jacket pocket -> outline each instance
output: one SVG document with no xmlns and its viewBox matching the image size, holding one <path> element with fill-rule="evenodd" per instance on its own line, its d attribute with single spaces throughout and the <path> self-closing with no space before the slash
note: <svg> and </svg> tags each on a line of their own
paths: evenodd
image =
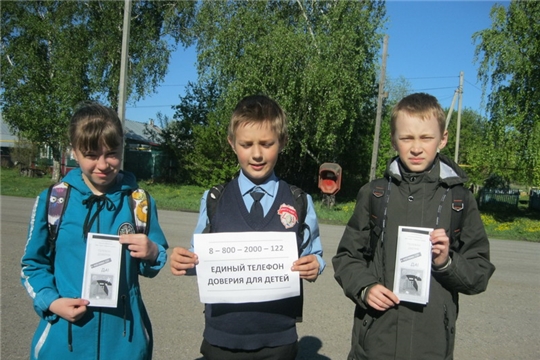
<svg viewBox="0 0 540 360">
<path fill-rule="evenodd" d="M 42 323 L 46 325 L 45 326 L 39 337 L 37 337 L 38 333 L 34 334 L 37 338 L 37 340 L 34 345 L 32 350 L 34 354 L 31 354 L 31 359 L 39 359 L 40 353 L 44 345 L 47 340 L 52 324 L 49 322 L 44 322 Z"/>
<path fill-rule="evenodd" d="M 358 341 L 361 348 L 364 349 L 372 326 L 376 319 L 368 314 L 366 312 L 362 319 L 361 317 L 359 320 L 358 329 L 357 327 L 358 335 Z"/>
</svg>

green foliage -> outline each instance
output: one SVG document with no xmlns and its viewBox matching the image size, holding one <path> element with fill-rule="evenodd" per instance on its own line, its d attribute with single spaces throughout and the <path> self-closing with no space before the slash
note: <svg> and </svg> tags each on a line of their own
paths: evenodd
<svg viewBox="0 0 540 360">
<path fill-rule="evenodd" d="M 484 184 L 483 184 L 485 188 L 490 189 L 494 189 L 509 190 L 510 188 L 510 184 L 509 180 L 504 178 L 500 175 L 492 174 L 485 180 Z"/>
<path fill-rule="evenodd" d="M 9 169 L 2 168 L 0 172 L 1 188 L 0 186 L 1 195 L 17 196 L 24 197 L 37 197 L 41 192 L 49 187 L 53 183 L 50 178 L 42 177 L 32 177 L 22 176 L 19 172 L 19 170 L 16 166 L 15 168 Z"/>
<path fill-rule="evenodd" d="M 486 161 L 486 156 L 492 146 L 489 142 L 488 129 L 489 125 L 487 120 L 477 112 L 469 108 L 462 109 L 460 124 L 460 136 L 459 141 L 458 164 L 463 167 L 471 183 L 478 185 L 482 184 L 487 177 L 492 173 L 493 169 L 490 162 Z M 449 135 L 447 145 L 441 152 L 452 159 L 455 159 L 455 152 L 457 136 L 457 121 L 458 113 L 454 111 L 449 121 L 448 130 Z M 448 113 L 449 109 L 445 112 Z"/>
<path fill-rule="evenodd" d="M 10 156 L 13 162 L 21 166 L 29 167 L 32 163 L 36 158 L 38 151 L 37 147 L 33 144 L 23 139 L 19 139 L 15 142 L 15 146 L 11 149 Z"/>
<path fill-rule="evenodd" d="M 392 108 L 403 98 L 412 93 L 412 88 L 410 82 L 401 76 L 396 79 L 388 79 L 385 84 L 385 91 L 388 95 L 384 102 L 383 111 L 381 122 L 379 145 L 376 169 L 376 178 L 383 177 L 388 161 L 398 154 L 397 153 L 392 146 L 391 135 L 391 128 L 390 123 Z"/>
<path fill-rule="evenodd" d="M 61 147 L 66 144 L 67 121 L 71 107 L 77 102 L 88 97 L 87 78 L 82 75 L 83 71 L 79 57 L 72 58 L 71 53 L 87 46 L 80 24 L 72 19 L 72 14 L 79 10 L 80 5 L 74 2 L 4 2 L 2 6 L 2 56 L 1 61 L 2 73 L 2 105 L 3 119 L 14 130 L 32 142 L 50 145 L 58 159 Z"/>
<path fill-rule="evenodd" d="M 515 239 L 540 242 L 540 212 L 527 210 L 526 208 L 509 208 L 500 206 L 490 209 L 481 209 L 481 216 L 489 238 L 508 239 Z M 140 186 L 147 190 L 154 197 L 159 210 L 191 211 L 198 212 L 200 205 L 200 198 L 207 187 L 179 185 L 169 185 L 152 182 L 139 182 Z M 0 181 L 2 185 L 0 189 L 0 195 L 27 197 L 35 197 L 52 183 L 48 178 L 33 178 L 20 176 L 17 169 L 2 169 L 0 173 Z M 335 206 L 330 208 L 322 204 L 321 198 L 316 195 L 313 197 L 316 212 L 320 223 L 340 225 L 345 225 L 354 211 L 355 201 L 345 201 L 337 202 Z"/>
<path fill-rule="evenodd" d="M 15 131 L 34 143 L 51 146 L 55 160 L 60 158 L 61 149 L 67 145 L 67 128 L 72 109 L 81 101 L 98 98 L 116 108 L 118 100 L 124 2 L 113 1 L 9 1 L 2 3 L 1 31 L 2 35 L 1 77 L 3 119 Z M 189 27 L 196 4 L 192 2 L 176 1 L 134 1 L 132 8 L 129 55 L 130 57 L 127 95 L 137 99 L 153 92 L 165 76 L 170 55 L 179 41 L 190 43 L 184 28 Z"/>
<path fill-rule="evenodd" d="M 482 209 L 481 216 L 486 232 L 490 238 L 505 239 L 522 240 L 527 241 L 540 242 L 540 211 L 532 211 L 525 208 L 520 208 L 500 206 Z"/>
<path fill-rule="evenodd" d="M 512 1 L 507 8 L 501 5 L 494 5 L 491 11 L 492 27 L 475 33 L 472 37 L 478 42 L 474 59 L 480 63 L 478 75 L 483 84 L 484 90 L 490 85 L 492 91 L 488 98 L 487 108 L 490 112 L 489 130 L 487 140 L 491 146 L 485 154 L 484 161 L 491 164 L 492 172 L 529 185 L 540 185 L 540 93 L 537 88 L 540 78 L 540 24 L 540 1 Z"/>
<path fill-rule="evenodd" d="M 233 110 L 225 111 L 220 115 L 217 111 L 211 112 L 208 117 L 208 124 L 205 126 L 199 126 L 195 127 L 193 133 L 196 140 L 194 144 L 194 150 L 186 164 L 187 171 L 191 172 L 195 184 L 208 188 L 214 185 L 230 180 L 239 169 L 234 152 L 232 150 L 227 140 L 227 131 L 228 119 Z"/>
<path fill-rule="evenodd" d="M 197 38 L 199 82 L 212 83 L 219 89 L 218 107 L 210 109 L 208 129 L 194 129 L 195 143 L 203 142 L 195 153 L 198 168 L 219 173 L 218 177 L 230 176 L 233 157 L 223 137 L 223 130 L 237 102 L 246 95 L 263 93 L 277 100 L 287 112 L 289 119 L 290 142 L 282 154 L 277 169 L 280 176 L 311 191 L 321 162 L 338 162 L 344 170 L 344 178 L 357 180 L 368 177 L 371 149 L 373 121 L 375 117 L 377 62 L 382 36 L 379 32 L 385 15 L 383 2 L 352 2 L 346 1 L 324 2 L 289 1 L 246 2 L 240 1 L 222 1 L 218 2 L 202 2 L 194 28 Z M 201 173 L 203 179 L 207 179 L 210 173 Z M 357 181 L 354 191 L 358 189 Z"/>
</svg>

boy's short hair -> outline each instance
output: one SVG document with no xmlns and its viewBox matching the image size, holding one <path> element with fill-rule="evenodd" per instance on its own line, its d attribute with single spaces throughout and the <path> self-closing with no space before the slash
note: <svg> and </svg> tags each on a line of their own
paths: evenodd
<svg viewBox="0 0 540 360">
<path fill-rule="evenodd" d="M 262 125 L 265 121 L 268 123 L 277 136 L 282 147 L 286 145 L 288 138 L 288 130 L 286 114 L 276 101 L 264 95 L 252 95 L 244 98 L 238 103 L 232 114 L 228 128 L 228 138 L 234 141 L 236 132 L 239 126 L 250 123 L 258 123 Z"/>
<path fill-rule="evenodd" d="M 115 149 L 123 144 L 123 138 L 124 134 L 121 122 L 116 112 L 112 109 L 95 102 L 84 102 L 78 106 L 71 118 L 69 129 L 69 137 L 72 148 L 82 152 L 95 151 L 104 146 L 110 149 Z"/>
<path fill-rule="evenodd" d="M 438 122 L 441 134 L 442 136 L 444 134 L 446 126 L 445 114 L 437 99 L 433 96 L 425 93 L 415 93 L 405 97 L 396 104 L 393 109 L 391 115 L 391 136 L 393 137 L 395 133 L 397 116 L 398 117 L 400 111 L 412 116 L 418 117 L 424 120 L 432 116 L 436 118 Z"/>
</svg>

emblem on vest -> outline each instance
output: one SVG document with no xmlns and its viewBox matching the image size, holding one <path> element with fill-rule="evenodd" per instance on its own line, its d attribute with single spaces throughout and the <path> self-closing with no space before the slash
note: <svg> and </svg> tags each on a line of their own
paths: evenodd
<svg viewBox="0 0 540 360">
<path fill-rule="evenodd" d="M 127 234 L 133 234 L 135 233 L 135 229 L 133 225 L 131 223 L 127 222 L 121 224 L 118 231 L 118 235 Z"/>
<path fill-rule="evenodd" d="M 298 216 L 296 211 L 294 207 L 290 205 L 282 204 L 279 208 L 277 212 L 280 217 L 281 222 L 284 226 L 287 229 L 292 228 L 297 222 L 298 224 Z"/>
</svg>

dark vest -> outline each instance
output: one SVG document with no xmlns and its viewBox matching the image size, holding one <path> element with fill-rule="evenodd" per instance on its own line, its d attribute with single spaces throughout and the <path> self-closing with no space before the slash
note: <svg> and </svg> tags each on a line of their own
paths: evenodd
<svg viewBox="0 0 540 360">
<path fill-rule="evenodd" d="M 302 298 L 300 296 L 280 300 L 256 303 L 228 304 L 205 304 L 205 311 L 206 326 L 204 332 L 204 337 L 210 344 L 231 349 L 253 350 L 265 347 L 273 347 L 291 344 L 297 340 L 296 326 L 295 324 Z M 279 188 L 271 208 L 261 222 L 257 224 L 249 223 L 249 211 L 246 207 L 241 195 L 238 183 L 238 179 L 234 179 L 226 186 L 217 206 L 215 214 L 212 220 L 212 232 L 280 231 L 292 231 L 297 233 L 297 244 L 299 248 L 302 241 L 299 235 L 299 224 L 295 224 L 292 228 L 286 229 L 282 223 L 278 214 L 278 210 L 283 203 L 294 207 L 294 201 L 288 184 L 283 181 L 279 181 Z"/>
</svg>

